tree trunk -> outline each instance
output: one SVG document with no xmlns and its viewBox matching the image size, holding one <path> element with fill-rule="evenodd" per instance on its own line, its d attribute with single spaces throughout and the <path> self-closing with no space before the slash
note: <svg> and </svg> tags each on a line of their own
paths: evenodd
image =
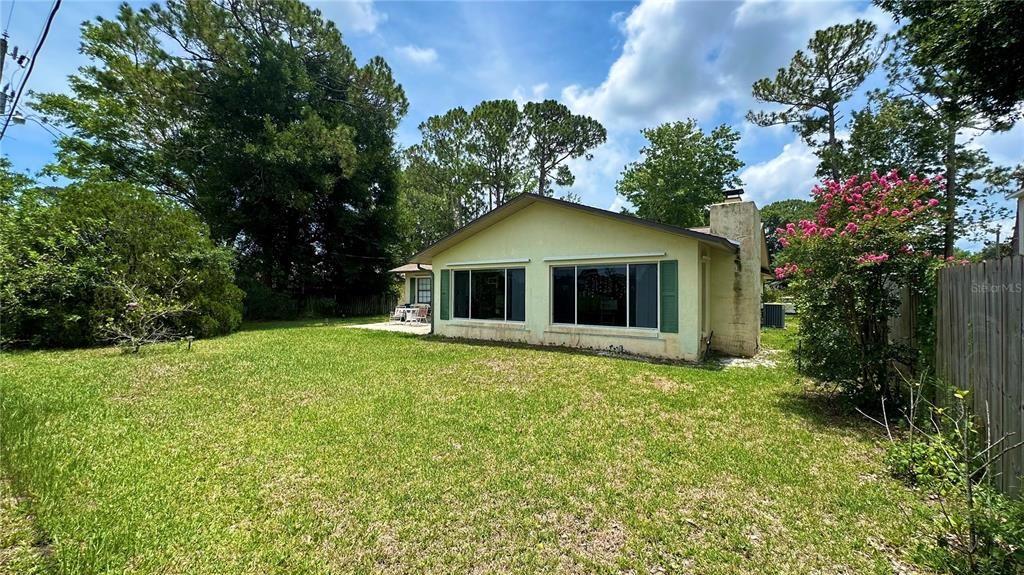
<svg viewBox="0 0 1024 575">
<path fill-rule="evenodd" d="M 545 196 L 546 194 L 546 179 L 545 162 L 541 160 L 539 168 L 538 195 Z"/>
<path fill-rule="evenodd" d="M 952 127 L 947 135 L 945 158 L 945 186 L 945 216 L 944 239 L 944 256 L 948 258 L 953 256 L 955 240 L 955 229 L 957 202 L 957 180 L 956 176 L 957 168 L 956 132 Z"/>
<path fill-rule="evenodd" d="M 830 107 L 828 114 L 828 126 L 829 138 L 826 150 L 828 164 L 832 179 L 838 182 L 840 179 L 840 173 L 837 162 L 836 145 L 837 141 L 836 134 L 836 116 L 835 107 Z"/>
</svg>

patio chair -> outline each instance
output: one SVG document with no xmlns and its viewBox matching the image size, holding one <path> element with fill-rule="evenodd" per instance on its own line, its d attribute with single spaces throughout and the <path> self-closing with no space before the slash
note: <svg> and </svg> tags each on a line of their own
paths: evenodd
<svg viewBox="0 0 1024 575">
<path fill-rule="evenodd" d="M 395 309 L 391 315 L 391 321 L 402 321 L 405 316 L 405 310 L 404 306 L 400 305 L 395 308 Z"/>
<path fill-rule="evenodd" d="M 429 321 L 429 314 L 430 310 L 428 305 L 417 306 L 417 311 L 415 319 L 416 323 L 425 323 Z"/>
</svg>

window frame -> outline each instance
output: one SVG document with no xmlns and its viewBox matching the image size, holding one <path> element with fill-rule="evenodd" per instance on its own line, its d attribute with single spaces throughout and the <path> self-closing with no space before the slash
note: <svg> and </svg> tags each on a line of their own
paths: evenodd
<svg viewBox="0 0 1024 575">
<path fill-rule="evenodd" d="M 610 261 L 588 261 L 583 263 L 571 263 L 553 262 L 549 267 L 548 277 L 549 281 L 549 325 L 553 326 L 603 330 L 631 330 L 651 332 L 661 332 L 661 267 L 659 261 L 638 261 L 632 262 Z M 626 326 L 613 326 L 594 324 L 579 324 L 579 306 L 578 297 L 579 293 L 578 274 L 579 267 L 607 267 L 624 265 L 626 269 Z M 634 265 L 655 265 L 656 279 L 655 315 L 658 324 L 654 327 L 638 327 L 630 326 L 631 315 L 629 309 L 632 296 L 629 278 L 630 268 Z M 554 269 L 573 268 L 573 307 L 574 323 L 554 322 Z"/>
<path fill-rule="evenodd" d="M 464 321 L 486 323 L 507 323 L 525 325 L 529 316 L 527 291 L 528 281 L 528 273 L 527 266 L 508 266 L 488 267 L 481 267 L 462 269 L 451 269 L 453 285 L 449 295 L 452 312 L 451 321 Z M 502 271 L 504 284 L 504 296 L 503 319 L 481 319 L 472 317 L 472 293 L 473 279 L 472 275 L 474 271 L 480 272 L 487 271 Z M 524 311 L 523 320 L 514 320 L 508 319 L 509 309 L 508 270 L 523 270 L 523 307 Z M 455 302 L 454 273 L 463 271 L 468 272 L 467 289 L 467 317 L 454 316 Z"/>
<path fill-rule="evenodd" d="M 415 278 L 415 295 L 414 299 L 416 304 L 420 304 L 433 305 L 433 288 L 430 276 L 419 276 Z M 427 301 L 423 301 L 421 298 L 421 294 L 425 292 L 427 295 Z M 426 289 L 423 288 L 422 285 L 426 285 Z"/>
</svg>

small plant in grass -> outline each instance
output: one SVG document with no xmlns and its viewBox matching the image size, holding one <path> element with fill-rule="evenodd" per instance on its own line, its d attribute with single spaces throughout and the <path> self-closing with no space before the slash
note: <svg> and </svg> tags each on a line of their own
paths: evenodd
<svg viewBox="0 0 1024 575">
<path fill-rule="evenodd" d="M 110 290 L 115 298 L 124 302 L 116 314 L 105 319 L 99 326 L 99 339 L 112 343 L 127 353 L 138 353 L 144 345 L 180 339 L 187 335 L 181 327 L 181 320 L 190 311 L 192 306 L 181 301 L 177 294 L 182 281 L 176 282 L 166 295 L 158 295 L 138 285 L 119 279 L 111 283 Z"/>
<path fill-rule="evenodd" d="M 932 532 L 922 534 L 921 554 L 938 568 L 954 573 L 996 575 L 1024 572 L 1024 501 L 1011 499 L 997 492 L 992 484 L 995 465 L 1008 451 L 1021 447 L 1024 443 L 1011 432 L 995 439 L 985 432 L 987 421 L 981 420 L 973 410 L 969 391 L 957 389 L 952 391 L 948 406 L 939 406 L 925 400 L 920 382 L 909 386 L 910 401 L 901 423 L 906 432 L 905 437 L 897 439 L 887 418 L 877 421 L 886 428 L 890 441 L 886 462 L 891 474 L 929 495 L 935 511 Z"/>
</svg>

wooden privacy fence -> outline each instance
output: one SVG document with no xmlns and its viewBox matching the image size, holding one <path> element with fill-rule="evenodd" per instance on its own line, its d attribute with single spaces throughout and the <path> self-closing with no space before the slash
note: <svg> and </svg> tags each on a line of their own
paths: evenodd
<svg viewBox="0 0 1024 575">
<path fill-rule="evenodd" d="M 338 301 L 335 313 L 340 316 L 357 316 L 386 315 L 391 313 L 398 304 L 399 296 L 396 294 L 389 293 L 385 294 L 347 298 L 343 301 Z"/>
<path fill-rule="evenodd" d="M 1012 434 L 1001 444 L 1000 449 L 1017 443 L 1024 438 L 1024 311 L 1024 257 L 1016 256 L 995 261 L 943 269 L 938 276 L 938 291 L 936 359 L 937 376 L 947 384 L 972 391 L 975 412 L 987 420 L 989 436 L 995 441 L 1007 434 Z M 1021 494 L 1021 476 L 1024 471 L 1024 447 L 1017 447 L 1004 455 L 995 467 L 994 485 L 1012 496 Z"/>
</svg>

